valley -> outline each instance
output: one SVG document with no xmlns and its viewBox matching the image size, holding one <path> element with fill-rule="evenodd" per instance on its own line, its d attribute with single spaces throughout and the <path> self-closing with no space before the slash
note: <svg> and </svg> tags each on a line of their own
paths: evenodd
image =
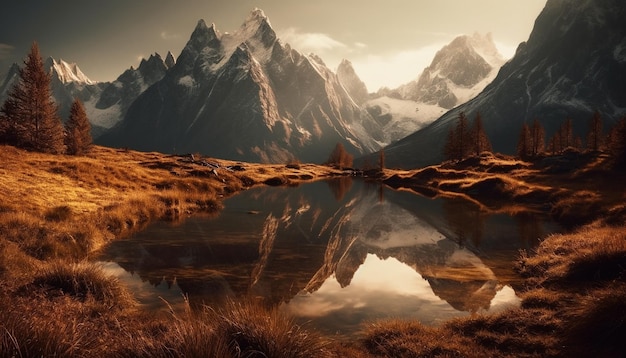
<svg viewBox="0 0 626 358">
<path fill-rule="evenodd" d="M 398 7 L 376 4 L 363 8 L 347 0 L 332 6 L 288 3 L 269 6 L 283 23 L 272 24 L 263 9 L 234 12 L 240 3 L 154 4 L 149 16 L 134 3 L 103 5 L 96 17 L 82 4 L 46 8 L 65 20 L 52 23 L 18 3 L 6 4 L 7 14 L 24 13 L 23 24 L 6 18 L 0 24 L 11 43 L 0 42 L 0 95 L 0 357 L 525 357 L 620 356 L 624 353 L 626 276 L 626 29 L 622 24 L 626 8 L 619 0 L 537 0 L 544 9 L 530 16 L 531 0 L 502 7 L 502 1 L 451 7 L 437 15 L 435 2 L 408 2 Z M 518 17 L 526 19 L 530 35 L 503 56 L 501 35 L 513 30 Z M 373 90 L 362 78 L 400 73 L 411 73 L 402 84 Z M 125 69 L 114 80 L 92 81 L 81 69 L 83 63 L 110 75 L 113 62 Z M 424 68 L 393 68 L 403 58 L 426 52 L 433 56 Z M 466 24 L 495 26 L 499 34 L 469 31 Z M 83 55 L 79 65 L 56 57 L 66 52 Z M 22 65 L 11 64 L 27 46 L 32 46 Z M 145 47 L 157 37 L 164 56 Z M 197 18 L 200 7 L 210 8 L 208 21 Z"/>
</svg>

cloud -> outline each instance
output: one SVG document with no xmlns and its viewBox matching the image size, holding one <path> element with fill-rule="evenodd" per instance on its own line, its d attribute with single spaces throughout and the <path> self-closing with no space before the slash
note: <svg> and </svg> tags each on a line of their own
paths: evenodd
<svg viewBox="0 0 626 358">
<path fill-rule="evenodd" d="M 0 59 L 4 59 L 9 57 L 14 49 L 14 46 L 8 44 L 0 43 Z"/>
<path fill-rule="evenodd" d="M 519 44 L 504 43 L 504 42 L 495 41 L 496 46 L 501 55 L 506 59 L 510 59 L 514 56 Z"/>
<path fill-rule="evenodd" d="M 371 54 L 364 56 L 354 57 L 351 61 L 356 72 L 359 76 L 366 84 L 369 91 L 376 91 L 381 87 L 385 86 L 391 88 L 395 88 L 418 78 L 422 71 L 429 65 L 437 51 L 447 43 L 442 42 L 415 49 L 400 50 L 392 53 L 378 54 Z"/>
<path fill-rule="evenodd" d="M 173 34 L 166 31 L 162 31 L 160 34 L 161 39 L 166 40 L 166 41 L 179 39 L 181 36 L 178 34 Z"/>
<path fill-rule="evenodd" d="M 297 29 L 292 27 L 282 31 L 279 37 L 289 44 L 295 49 L 305 53 L 312 52 L 316 53 L 325 52 L 338 49 L 344 49 L 348 47 L 346 44 L 334 39 L 328 35 L 323 33 L 302 33 Z"/>
</svg>

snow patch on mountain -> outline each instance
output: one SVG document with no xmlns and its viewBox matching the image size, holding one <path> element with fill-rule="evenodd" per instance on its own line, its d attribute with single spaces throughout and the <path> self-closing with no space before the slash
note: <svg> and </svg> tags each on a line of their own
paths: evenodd
<svg viewBox="0 0 626 358">
<path fill-rule="evenodd" d="M 369 101 L 365 103 L 364 107 L 373 118 L 381 125 L 384 137 L 380 144 L 386 145 L 390 144 L 426 126 L 446 112 L 445 109 L 438 106 L 409 100 L 387 97 L 389 96 L 382 96 Z"/>
<path fill-rule="evenodd" d="M 83 103 L 87 116 L 90 122 L 94 125 L 107 129 L 112 128 L 120 119 L 122 112 L 121 104 L 117 103 L 109 107 L 105 108 L 97 108 L 96 106 L 98 98 L 94 97 L 88 101 Z"/>
<path fill-rule="evenodd" d="M 195 83 L 194 79 L 189 75 L 187 75 L 182 77 L 178 80 L 178 84 L 189 88 L 193 88 L 195 85 Z"/>
</svg>

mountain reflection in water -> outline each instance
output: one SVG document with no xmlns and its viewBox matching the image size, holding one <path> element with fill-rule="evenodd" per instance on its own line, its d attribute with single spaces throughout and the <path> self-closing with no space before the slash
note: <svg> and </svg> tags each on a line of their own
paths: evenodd
<svg viewBox="0 0 626 358">
<path fill-rule="evenodd" d="M 273 305 L 279 305 L 316 328 L 327 332 L 349 334 L 356 332 L 363 321 L 391 317 L 415 318 L 429 325 L 456 316 L 495 310 L 520 303 L 513 290 L 519 281 L 511 268 L 520 248 L 532 248 L 539 238 L 558 229 L 555 225 L 536 215 L 487 215 L 471 202 L 447 199 L 430 199 L 412 193 L 393 190 L 346 177 L 325 182 L 317 182 L 296 187 L 259 187 L 239 194 L 225 201 L 225 208 L 218 216 L 210 218 L 194 217 L 177 224 L 158 222 L 129 239 L 112 242 L 97 257 L 109 271 L 122 279 L 145 305 L 153 309 L 165 308 L 162 298 L 175 306 L 187 295 L 191 304 L 217 304 L 225 298 L 254 297 Z"/>
</svg>

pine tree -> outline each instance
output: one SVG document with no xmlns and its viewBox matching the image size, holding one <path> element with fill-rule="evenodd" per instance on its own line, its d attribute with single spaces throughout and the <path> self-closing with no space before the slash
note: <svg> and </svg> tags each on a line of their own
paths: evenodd
<svg viewBox="0 0 626 358">
<path fill-rule="evenodd" d="M 591 151 L 599 151 L 602 147 L 603 143 L 602 142 L 603 137 L 602 132 L 602 121 L 600 113 L 597 111 L 595 111 L 590 123 L 588 132 L 587 137 L 587 149 Z"/>
<path fill-rule="evenodd" d="M 464 159 L 468 154 L 471 148 L 471 133 L 469 128 L 469 124 L 467 118 L 463 112 L 461 112 L 458 119 L 457 124 L 455 131 L 456 133 L 457 147 L 458 151 L 457 156 L 458 159 Z"/>
<path fill-rule="evenodd" d="M 455 127 L 449 129 L 447 141 L 444 147 L 444 155 L 447 160 L 461 160 L 468 156 L 472 148 L 472 133 L 469 127 L 467 118 L 462 111 L 459 116 Z"/>
<path fill-rule="evenodd" d="M 522 159 L 527 159 L 530 155 L 532 145 L 531 142 L 531 133 L 528 124 L 524 123 L 521 130 L 518 141 L 517 148 L 517 156 Z"/>
<path fill-rule="evenodd" d="M 492 152 L 492 147 L 488 137 L 485 132 L 481 117 L 479 112 L 477 112 L 472 130 L 472 152 L 478 157 L 483 151 Z"/>
<path fill-rule="evenodd" d="M 81 155 L 88 149 L 92 142 L 91 132 L 91 127 L 82 103 L 77 97 L 71 106 L 70 115 L 66 125 L 65 143 L 66 145 L 67 153 L 73 155 Z"/>
<path fill-rule="evenodd" d="M 348 168 L 352 166 L 353 162 L 353 156 L 346 151 L 342 143 L 337 143 L 334 149 L 331 153 L 326 163 L 326 164 L 336 166 L 340 168 Z"/>
<path fill-rule="evenodd" d="M 620 169 L 626 169 L 626 116 L 620 119 L 613 127 L 610 132 L 609 136 L 608 145 L 608 149 L 610 154 L 613 158 L 616 167 Z"/>
<path fill-rule="evenodd" d="M 458 150 L 457 152 L 456 145 L 457 145 L 456 140 L 456 136 L 455 129 L 454 127 L 450 127 L 444 148 L 444 154 L 445 160 L 453 160 L 457 159 L 456 157 Z"/>
<path fill-rule="evenodd" d="M 561 125 L 559 133 L 560 133 L 560 147 L 561 145 L 560 151 L 562 151 L 569 147 L 574 145 L 573 139 L 573 132 L 572 119 L 568 117 L 562 125 Z"/>
<path fill-rule="evenodd" d="M 63 127 L 57 112 L 57 107 L 51 97 L 50 76 L 45 70 L 36 41 L 32 46 L 29 54 L 24 62 L 25 67 L 19 71 L 19 79 L 10 91 L 7 99 L 1 110 L 0 138 L 7 143 L 31 150 L 50 153 L 62 153 L 64 148 Z"/>
<path fill-rule="evenodd" d="M 545 151 L 545 131 L 543 127 L 536 118 L 533 123 L 530 129 L 530 133 L 531 149 L 530 151 L 532 156 L 535 157 L 541 154 Z"/>
</svg>

